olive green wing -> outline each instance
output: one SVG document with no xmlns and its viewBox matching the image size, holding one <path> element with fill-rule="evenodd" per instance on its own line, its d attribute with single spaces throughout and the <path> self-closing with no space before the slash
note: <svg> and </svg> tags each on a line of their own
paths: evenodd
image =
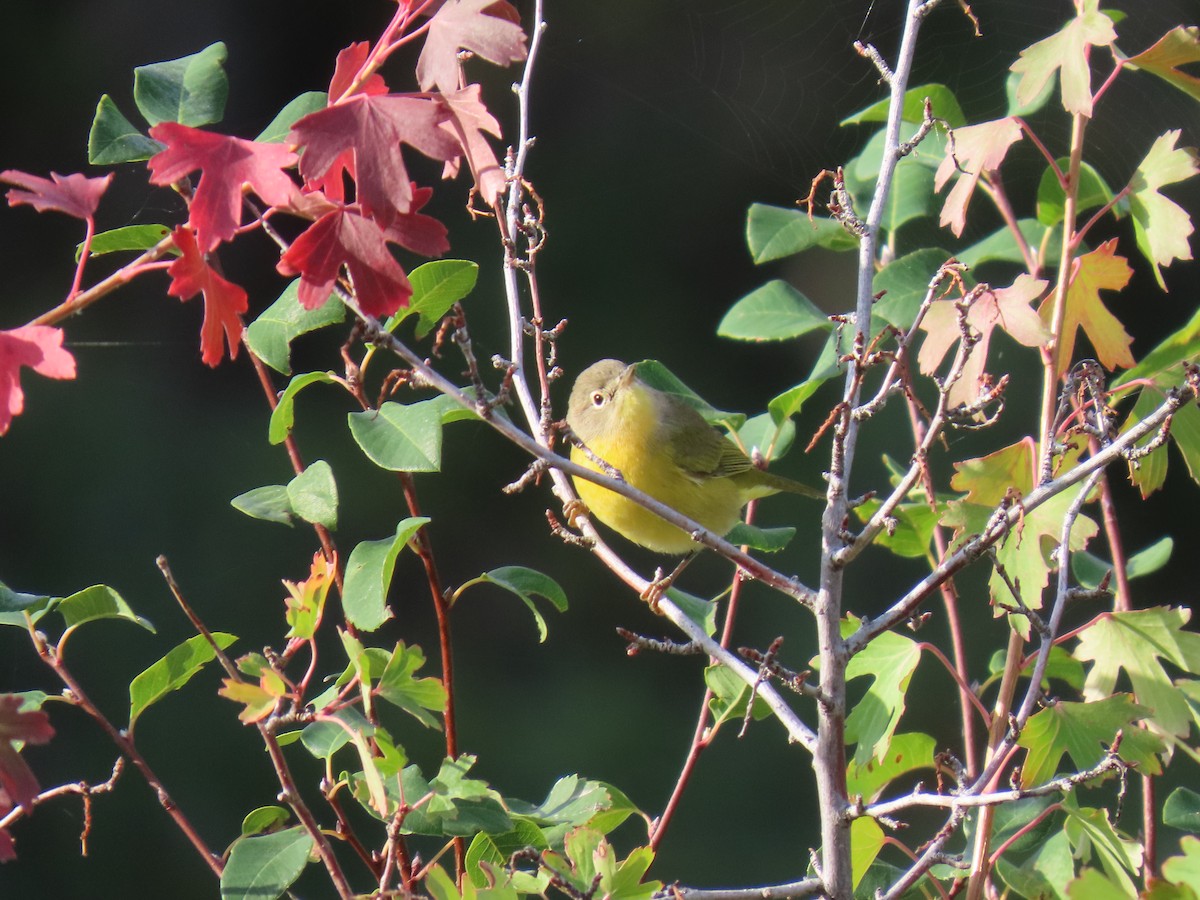
<svg viewBox="0 0 1200 900">
<path fill-rule="evenodd" d="M 698 481 L 735 475 L 753 468 L 751 461 L 737 447 L 690 406 L 679 401 L 671 404 L 662 416 L 667 447 L 671 457 L 685 474 Z"/>
</svg>

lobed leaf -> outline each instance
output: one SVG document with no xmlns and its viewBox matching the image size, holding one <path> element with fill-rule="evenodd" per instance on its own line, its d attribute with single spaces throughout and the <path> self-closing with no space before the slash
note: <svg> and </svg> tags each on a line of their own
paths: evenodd
<svg viewBox="0 0 1200 900">
<path fill-rule="evenodd" d="M 346 564 L 343 598 L 342 602 L 347 619 L 356 626 L 366 631 L 373 631 L 392 615 L 385 602 L 397 556 L 419 528 L 431 521 L 424 517 L 410 517 L 398 523 L 395 536 L 382 540 L 361 542 L 354 548 Z"/>
<path fill-rule="evenodd" d="M 166 145 L 145 135 L 124 116 L 108 94 L 103 94 L 99 100 L 89 133 L 87 150 L 89 163 L 93 165 L 109 165 L 147 160 L 164 149 Z"/>
<path fill-rule="evenodd" d="M 380 467 L 391 471 L 414 472 L 437 472 L 441 465 L 442 427 L 440 408 L 432 401 L 428 400 L 405 405 L 390 401 L 383 403 L 379 409 L 347 414 L 349 428 L 353 438 L 369 459 Z"/>
<path fill-rule="evenodd" d="M 303 334 L 343 321 L 345 317 L 345 307 L 340 303 L 326 303 L 314 309 L 306 309 L 298 301 L 298 281 L 294 280 L 288 284 L 275 302 L 265 310 L 246 328 L 244 338 L 251 351 L 265 363 L 282 374 L 291 375 L 290 356 L 290 345 L 293 340 Z M 290 421 L 286 430 L 290 431 Z"/>
</svg>

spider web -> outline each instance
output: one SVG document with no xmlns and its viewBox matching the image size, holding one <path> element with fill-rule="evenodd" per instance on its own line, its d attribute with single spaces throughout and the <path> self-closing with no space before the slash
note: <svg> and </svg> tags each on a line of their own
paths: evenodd
<svg viewBox="0 0 1200 900">
<path fill-rule="evenodd" d="M 888 61 L 894 60 L 905 5 L 897 0 L 658 0 L 619 0 L 607 3 L 571 3 L 547 9 L 552 29 L 546 52 L 547 69 L 557 72 L 552 89 L 578 92 L 578 109 L 599 118 L 599 127 L 639 135 L 656 126 L 666 146 L 643 148 L 652 160 L 657 152 L 673 152 L 677 161 L 676 176 L 695 176 L 699 159 L 717 160 L 721 172 L 774 183 L 776 188 L 804 194 L 815 172 L 848 160 L 871 132 L 864 126 L 838 127 L 841 118 L 885 96 L 874 67 L 853 50 L 854 40 L 874 44 Z M 938 81 L 954 90 L 971 122 L 997 117 L 1005 113 L 1004 77 L 1020 50 L 1056 30 L 1072 13 L 1068 0 L 976 0 L 973 8 L 985 36 L 972 45 L 972 27 L 955 0 L 947 0 L 924 23 L 911 85 Z M 1092 142 L 1092 163 L 1121 184 L 1157 134 L 1168 127 L 1184 127 L 1183 145 L 1200 140 L 1200 122 L 1194 101 L 1143 74 L 1119 79 L 1110 102 L 1123 110 L 1118 118 L 1098 110 L 1096 126 L 1105 140 Z M 1190 22 L 1195 12 L 1194 0 L 1157 0 L 1118 24 L 1119 45 L 1126 54 L 1138 53 L 1175 24 Z M 1098 54 L 1101 78 L 1111 66 L 1106 54 Z"/>
</svg>

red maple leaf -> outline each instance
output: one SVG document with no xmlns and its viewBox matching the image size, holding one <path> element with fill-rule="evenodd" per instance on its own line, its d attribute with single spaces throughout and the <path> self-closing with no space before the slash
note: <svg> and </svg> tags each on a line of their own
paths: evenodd
<svg viewBox="0 0 1200 900">
<path fill-rule="evenodd" d="M 186 302 L 198 293 L 203 293 L 204 315 L 201 332 L 202 362 L 214 368 L 223 358 L 222 330 L 228 343 L 230 359 L 236 358 L 244 324 L 239 316 L 248 310 L 247 294 L 241 287 L 226 280 L 209 265 L 200 250 L 195 236 L 188 227 L 179 227 L 172 234 L 173 241 L 182 254 L 167 269 L 172 280 L 167 293 Z"/>
<path fill-rule="evenodd" d="M 90 178 L 78 173 L 64 176 L 51 172 L 51 180 L 16 170 L 0 171 L 0 180 L 26 190 L 10 189 L 6 195 L 10 206 L 28 204 L 40 212 L 51 210 L 59 211 L 80 219 L 88 220 L 93 217 L 101 197 L 113 178 L 112 174 L 97 178 Z"/>
<path fill-rule="evenodd" d="M 276 268 L 281 274 L 302 276 L 297 298 L 305 308 L 312 309 L 322 305 L 329 299 L 342 266 L 346 267 L 362 310 L 369 315 L 380 317 L 390 315 L 407 303 L 412 291 L 406 274 L 388 249 L 384 233 L 377 223 L 348 208 L 339 208 L 318 220 L 295 240 L 281 258 Z"/>
<path fill-rule="evenodd" d="M 417 212 L 432 198 L 433 188 L 417 187 L 414 183 L 413 188 L 413 200 L 410 212 L 399 216 L 385 231 L 386 238 L 408 249 L 426 256 L 433 257 L 441 256 L 448 251 L 449 245 L 446 227 L 437 219 Z"/>
<path fill-rule="evenodd" d="M 449 113 L 445 104 L 430 98 L 395 95 L 358 95 L 341 103 L 310 114 L 296 122 L 289 137 L 292 143 L 306 147 L 300 161 L 300 172 L 307 182 L 322 184 L 328 194 L 333 171 L 340 179 L 342 155 L 348 150 L 353 152 L 358 202 L 364 214 L 377 219 L 383 227 L 390 226 L 397 216 L 410 211 L 413 199 L 411 186 L 401 151 L 401 143 L 408 144 L 432 159 L 445 160 L 458 156 L 461 150 L 453 134 L 439 127 Z"/>
<path fill-rule="evenodd" d="M 483 200 L 491 207 L 505 188 L 505 174 L 483 132 L 499 137 L 501 133 L 499 125 L 490 114 L 480 99 L 480 85 L 474 84 L 462 90 L 443 95 L 450 112 L 450 118 L 441 126 L 455 135 L 475 179 L 475 188 Z M 458 170 L 458 159 L 447 161 L 444 177 L 454 177 Z"/>
<path fill-rule="evenodd" d="M 328 89 L 328 97 L 331 104 L 341 99 L 354 80 L 369 57 L 370 51 L 369 41 L 353 43 L 338 53 L 335 66 L 335 71 Z M 368 95 L 386 94 L 388 89 L 383 77 L 377 72 L 369 76 L 355 92 Z"/>
<path fill-rule="evenodd" d="M 72 355 L 62 347 L 63 333 L 60 329 L 41 325 L 28 325 L 16 329 L 0 332 L 0 436 L 6 432 L 13 418 L 24 410 L 24 396 L 19 381 L 20 367 L 29 367 L 42 376 L 59 379 L 74 379 L 76 372 L 75 360 Z"/>
<path fill-rule="evenodd" d="M 220 242 L 232 239 L 240 222 L 243 191 L 248 187 L 268 206 L 283 206 L 297 189 L 291 177 L 281 170 L 296 164 L 296 154 L 284 144 L 260 143 L 200 130 L 174 122 L 163 122 L 150 130 L 150 135 L 168 146 L 149 160 L 152 184 L 170 185 L 199 168 L 202 172 L 189 210 L 189 220 L 201 252 L 210 253 Z"/>
<path fill-rule="evenodd" d="M 14 742 L 45 744 L 52 738 L 54 733 L 46 713 L 40 710 L 20 711 L 23 701 L 18 695 L 0 695 L 0 818 L 4 817 L 14 806 L 30 806 L 37 795 L 39 788 L 36 778 L 14 746 Z M 0 863 L 15 858 L 11 839 L 5 830 L 0 829 Z"/>
<path fill-rule="evenodd" d="M 435 85 L 444 93 L 454 92 L 459 86 L 458 50 L 466 49 L 495 64 L 504 66 L 526 58 L 525 35 L 519 24 L 519 13 L 507 0 L 448 0 L 430 19 L 428 34 L 415 71 L 422 91 Z"/>
</svg>

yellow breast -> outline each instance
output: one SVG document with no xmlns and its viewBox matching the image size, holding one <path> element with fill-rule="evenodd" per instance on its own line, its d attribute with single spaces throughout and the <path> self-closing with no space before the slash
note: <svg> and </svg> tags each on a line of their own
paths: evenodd
<svg viewBox="0 0 1200 900">
<path fill-rule="evenodd" d="M 589 444 L 589 449 L 619 471 L 626 482 L 701 524 L 716 535 L 723 536 L 736 524 L 746 500 L 741 489 L 729 478 L 696 479 L 683 472 L 668 453 L 665 442 L 657 438 L 658 416 L 652 395 L 647 392 L 630 392 L 624 396 L 619 418 L 623 426 L 614 433 Z M 688 533 L 664 520 L 635 502 L 584 479 L 575 479 L 576 488 L 582 500 L 599 520 L 636 543 L 658 552 L 673 554 L 687 553 L 696 548 Z M 579 448 L 573 448 L 571 456 L 574 462 L 602 472 Z"/>
</svg>

